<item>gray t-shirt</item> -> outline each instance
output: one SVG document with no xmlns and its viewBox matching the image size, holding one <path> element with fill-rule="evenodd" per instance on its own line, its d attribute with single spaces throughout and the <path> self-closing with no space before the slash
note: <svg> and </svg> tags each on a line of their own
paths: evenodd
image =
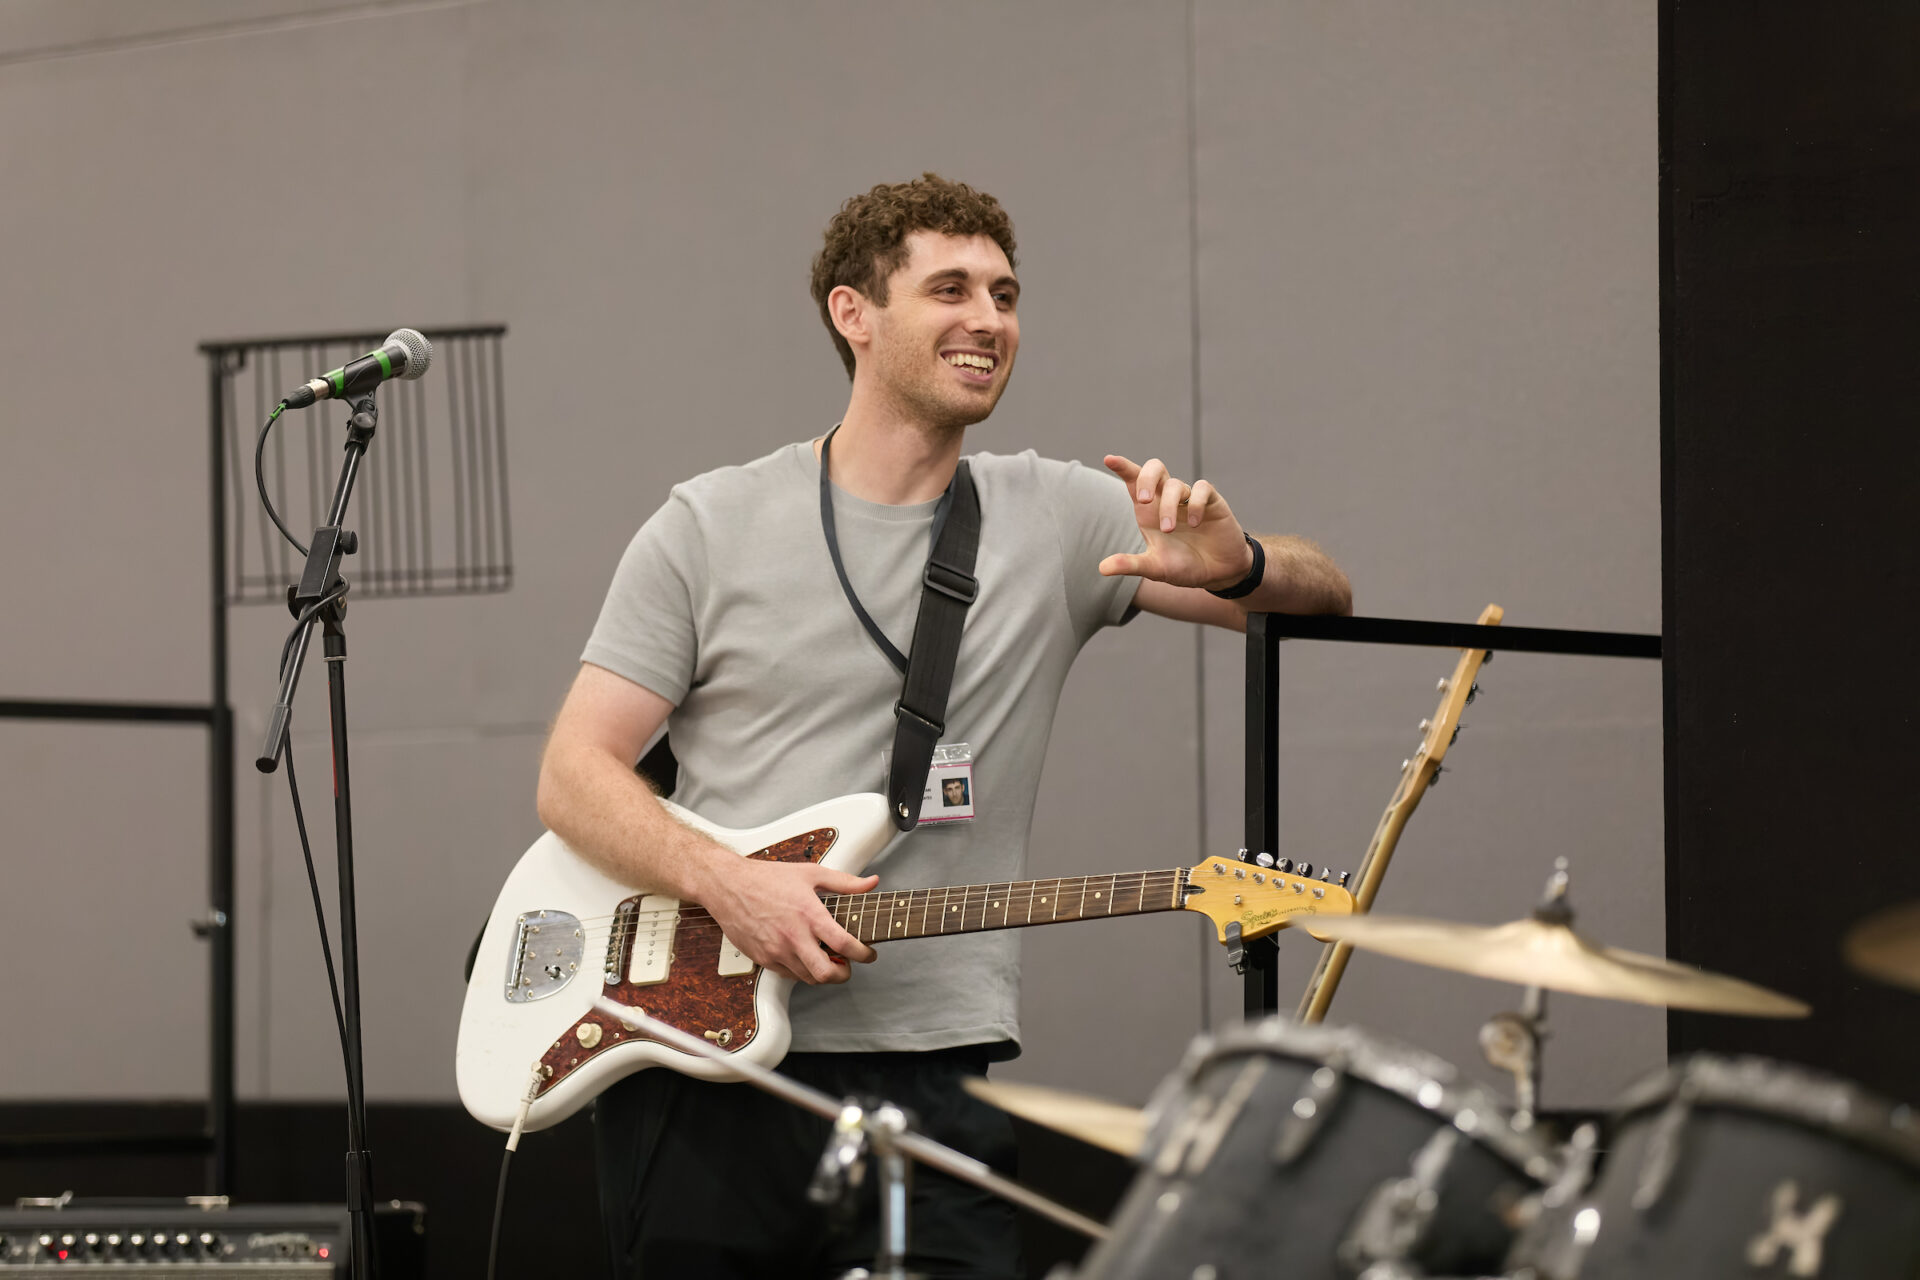
<svg viewBox="0 0 1920 1280">
<path fill-rule="evenodd" d="M 884 789 L 883 753 L 890 748 L 902 677 L 858 622 L 835 577 L 819 515 L 819 467 L 809 442 L 798 442 L 751 463 L 709 472 L 680 485 L 638 532 L 621 561 L 582 659 L 649 688 L 676 705 L 668 723 L 681 774 L 674 801 L 724 827 L 753 827 L 835 795 Z M 1027 453 L 970 455 L 983 518 L 977 565 L 979 596 L 967 615 L 942 741 L 971 744 L 976 819 L 899 834 L 870 865 L 886 890 L 1021 879 L 1039 776 L 1061 687 L 1078 650 L 1100 628 L 1125 621 L 1140 579 L 1099 575 L 1103 556 L 1145 548 L 1124 484 L 1104 472 Z M 1010 931 L 889 942 L 845 984 L 795 988 L 791 1003 L 794 1051 L 920 1050 L 1018 1038 L 1017 937 Z M 883 633 L 904 652 L 911 640 L 937 502 L 895 507 L 864 501 L 833 487 L 837 537 L 850 583 Z"/>
</svg>

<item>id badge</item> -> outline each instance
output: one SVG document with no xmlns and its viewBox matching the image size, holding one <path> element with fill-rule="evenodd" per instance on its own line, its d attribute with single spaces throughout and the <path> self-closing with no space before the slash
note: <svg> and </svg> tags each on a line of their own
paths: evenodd
<svg viewBox="0 0 1920 1280">
<path fill-rule="evenodd" d="M 973 757 L 969 743 L 937 744 L 933 750 L 919 820 L 921 824 L 947 823 L 971 821 L 976 815 L 976 798 L 974 794 L 972 773 Z M 886 750 L 883 754 L 883 777 L 889 772 L 891 752 Z"/>
</svg>

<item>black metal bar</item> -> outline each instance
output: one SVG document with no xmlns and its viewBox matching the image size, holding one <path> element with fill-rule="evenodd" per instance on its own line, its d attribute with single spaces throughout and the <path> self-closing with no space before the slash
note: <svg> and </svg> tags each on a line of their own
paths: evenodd
<svg viewBox="0 0 1920 1280">
<path fill-rule="evenodd" d="M 377 331 L 352 331 L 344 333 L 205 341 L 198 345 L 201 353 L 211 356 L 230 351 L 243 351 L 248 349 L 301 347 L 316 343 L 329 345 L 340 344 L 350 345 L 362 343 L 377 347 L 388 335 Z M 418 331 L 433 340 L 448 340 L 505 334 L 506 326 L 501 324 L 450 328 L 421 327 Z"/>
<path fill-rule="evenodd" d="M 235 1049 L 236 959 L 232 924 L 235 875 L 233 716 L 228 694 L 228 622 L 225 592 L 227 527 L 224 494 L 225 381 L 228 356 L 223 353 L 209 359 L 210 631 L 210 727 L 208 750 L 208 916 L 202 923 L 209 949 L 209 1057 L 210 1193 L 229 1194 L 235 1184 Z"/>
<path fill-rule="evenodd" d="M 1278 853 L 1278 636 L 1272 619 L 1279 615 L 1249 614 L 1246 640 L 1245 771 L 1243 842 L 1249 856 L 1262 852 Z M 1278 1011 L 1277 939 L 1271 936 L 1246 943 L 1246 961 L 1243 977 L 1243 1011 L 1248 1020 L 1266 1016 Z"/>
<path fill-rule="evenodd" d="M 0 1159 L 34 1159 L 52 1157 L 100 1158 L 138 1155 L 205 1154 L 215 1149 L 216 1139 L 208 1133 L 192 1134 L 61 1134 L 0 1136 Z"/>
<path fill-rule="evenodd" d="M 1367 617 L 1310 616 L 1273 613 L 1248 617 L 1267 619 L 1268 633 L 1276 637 L 1352 642 L 1656 659 L 1662 654 L 1660 635 L 1500 626 Z"/>
<path fill-rule="evenodd" d="M 18 719 L 213 724 L 213 707 L 196 704 L 166 703 L 122 703 L 80 700 L 0 699 L 0 719 Z"/>
<path fill-rule="evenodd" d="M 511 531 L 506 458 L 506 443 L 504 435 L 504 392 L 502 366 L 503 360 L 501 337 L 496 335 L 491 341 L 493 382 L 493 422 L 495 431 L 499 489 L 498 500 L 502 546 L 501 573 L 496 585 L 503 591 L 511 580 L 510 556 L 504 553 L 511 545 Z"/>
</svg>

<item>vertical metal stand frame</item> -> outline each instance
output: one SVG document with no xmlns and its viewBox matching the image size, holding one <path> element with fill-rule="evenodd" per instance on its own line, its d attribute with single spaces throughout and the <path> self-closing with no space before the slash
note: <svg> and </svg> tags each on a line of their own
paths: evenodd
<svg viewBox="0 0 1920 1280">
<path fill-rule="evenodd" d="M 1249 858 L 1264 852 L 1279 858 L 1278 734 L 1279 644 L 1285 638 L 1629 658 L 1662 659 L 1660 635 L 1497 626 L 1367 617 L 1304 616 L 1279 613 L 1251 613 L 1247 618 L 1243 845 Z M 1247 943 L 1242 1008 L 1248 1021 L 1278 1013 L 1278 934 Z"/>
</svg>

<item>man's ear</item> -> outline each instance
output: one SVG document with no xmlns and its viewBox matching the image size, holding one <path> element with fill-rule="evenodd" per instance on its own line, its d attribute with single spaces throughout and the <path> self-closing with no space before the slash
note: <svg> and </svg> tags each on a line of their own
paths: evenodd
<svg viewBox="0 0 1920 1280">
<path fill-rule="evenodd" d="M 840 285 L 831 291 L 827 300 L 828 313 L 837 331 L 857 352 L 871 342 L 871 300 L 850 286 Z"/>
</svg>

